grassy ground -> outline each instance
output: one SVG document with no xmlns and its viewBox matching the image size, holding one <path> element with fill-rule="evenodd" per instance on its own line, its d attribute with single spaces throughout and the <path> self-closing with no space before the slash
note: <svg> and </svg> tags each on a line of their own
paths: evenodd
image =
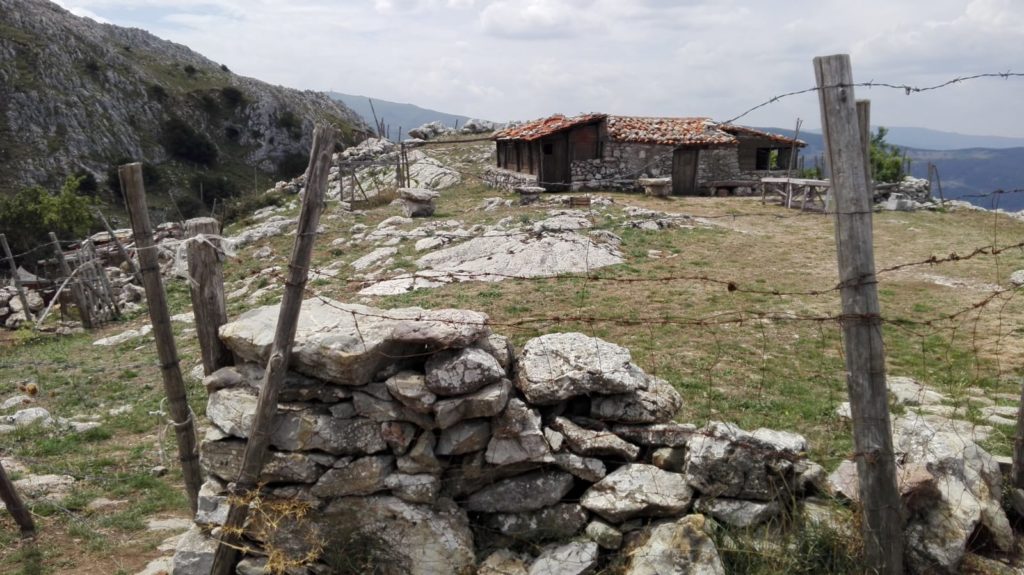
<svg viewBox="0 0 1024 575">
<path fill-rule="evenodd" d="M 582 331 L 629 347 L 639 366 L 672 382 L 684 396 L 683 421 L 727 420 L 749 429 L 762 426 L 799 431 L 811 440 L 811 457 L 831 469 L 852 450 L 849 426 L 832 413 L 846 395 L 839 325 L 832 318 L 839 310 L 833 225 L 830 217 L 793 211 L 743 198 L 645 198 L 634 194 L 600 193 L 614 201 L 612 208 L 591 211 L 593 225 L 621 235 L 626 263 L 594 271 L 587 277 L 466 283 L 382 298 L 359 297 L 360 283 L 340 279 L 311 282 L 310 293 L 381 306 L 465 307 L 488 312 L 496 330 L 518 343 L 550 331 Z M 63 337 L 25 332 L 5 336 L 0 363 L 0 389 L 4 398 L 29 379 L 40 386 L 39 404 L 57 416 L 96 415 L 103 426 L 78 437 L 33 427 L 0 438 L 0 455 L 19 460 L 33 473 L 69 474 L 78 479 L 75 490 L 61 504 L 33 504 L 43 544 L 33 550 L 18 547 L 10 518 L 0 515 L 0 573 L 133 573 L 158 553 L 154 548 L 166 534 L 145 531 L 146 518 L 187 515 L 171 437 L 159 412 L 162 391 L 151 337 L 111 348 L 95 348 L 90 342 L 146 321 L 140 317 L 87 334 Z M 1019 392 L 1024 308 L 1014 292 L 996 293 L 1014 270 L 1024 268 L 1024 253 L 1019 249 L 947 263 L 909 266 L 881 273 L 879 285 L 889 374 L 914 376 L 962 401 L 972 387 L 994 394 Z M 978 248 L 1013 244 L 1024 240 L 1024 224 L 993 214 L 958 211 L 875 214 L 876 262 L 880 270 L 955 253 L 964 256 Z M 476 210 L 483 199 L 500 194 L 471 180 L 443 194 L 436 218 L 488 225 L 509 216 L 520 222 L 542 220 L 548 207 L 509 207 L 490 212 Z M 330 205 L 322 220 L 325 230 L 314 256 L 314 268 L 354 261 L 373 247 L 331 248 L 332 239 L 350 236 L 356 222 L 372 227 L 399 210 L 384 204 L 351 216 Z M 229 291 L 268 267 L 285 265 L 293 238 L 283 235 L 246 248 L 225 268 Z M 843 572 L 853 563 L 830 555 L 851 545 L 812 533 L 793 542 L 809 567 L 798 572 Z M 623 229 L 625 205 L 704 217 L 709 225 L 654 231 Z M 766 573 L 793 563 L 747 562 L 741 545 L 729 561 L 737 573 Z M 186 371 L 200 360 L 196 341 L 184 325 L 175 325 Z M 167 284 L 173 314 L 189 310 L 186 285 L 175 279 Z M 1009 454 L 1013 430 L 1001 427 L 985 445 L 996 453 Z M 413 270 L 418 254 L 404 241 L 393 266 Z M 202 415 L 206 396 L 198 381 L 189 380 L 193 408 Z M 99 497 L 126 501 L 115 508 L 92 512 L 87 505 Z M 279 274 L 263 273 L 251 289 L 280 284 Z M 266 245 L 277 255 L 268 262 L 249 257 Z M 241 298 L 229 302 L 231 316 L 254 305 Z M 166 462 L 171 473 L 153 478 L 149 469 Z M 454 147 L 429 152 L 452 158 L 465 149 Z M 281 297 L 279 288 L 259 301 L 266 303 Z M 972 405 L 966 416 L 980 423 L 980 414 Z M 125 406 L 125 414 L 109 415 L 110 410 Z"/>
</svg>

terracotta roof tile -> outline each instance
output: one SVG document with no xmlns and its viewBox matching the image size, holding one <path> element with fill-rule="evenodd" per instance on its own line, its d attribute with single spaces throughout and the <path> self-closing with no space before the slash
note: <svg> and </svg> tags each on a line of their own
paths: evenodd
<svg viewBox="0 0 1024 575">
<path fill-rule="evenodd" d="M 509 127 L 494 134 L 494 139 L 508 139 L 532 141 L 572 127 L 600 120 L 607 117 L 603 114 L 587 114 L 569 117 L 560 114 Z"/>
<path fill-rule="evenodd" d="M 680 146 L 689 145 L 709 146 L 720 145 L 737 145 L 739 141 L 734 134 L 752 135 L 765 138 L 781 144 L 791 144 L 794 140 L 783 136 L 737 125 L 718 124 L 706 117 L 642 117 L 620 116 L 592 113 L 569 117 L 560 114 L 531 121 L 504 129 L 494 135 L 495 140 L 516 140 L 533 141 L 578 126 L 606 119 L 608 134 L 611 140 L 621 142 Z M 805 143 L 797 141 L 797 145 L 803 147 Z"/>
<path fill-rule="evenodd" d="M 673 145 L 735 145 L 739 142 L 733 136 L 718 129 L 710 119 L 701 117 L 675 118 L 608 116 L 607 120 L 608 132 L 611 139 L 621 142 Z"/>
</svg>

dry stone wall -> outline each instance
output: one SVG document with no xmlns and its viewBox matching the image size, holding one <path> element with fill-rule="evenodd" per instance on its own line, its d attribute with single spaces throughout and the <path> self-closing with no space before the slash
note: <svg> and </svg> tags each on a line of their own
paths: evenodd
<svg viewBox="0 0 1024 575">
<path fill-rule="evenodd" d="M 390 573 L 584 573 L 631 552 L 626 573 L 683 573 L 699 560 L 708 573 L 722 573 L 721 560 L 705 528 L 705 515 L 727 524 L 751 526 L 781 518 L 799 498 L 822 485 L 824 470 L 803 458 L 807 443 L 799 435 L 762 429 L 749 433 L 726 423 L 713 423 L 701 429 L 672 421 L 684 400 L 670 384 L 641 370 L 624 347 L 578 333 L 555 333 L 530 339 L 517 353 L 505 337 L 491 333 L 486 315 L 466 310 L 379 309 L 313 298 L 303 303 L 289 374 L 271 436 L 272 451 L 262 474 L 261 512 L 282 500 L 309 510 L 294 520 L 274 520 L 275 530 L 262 529 L 259 513 L 245 530 L 253 550 L 238 572 L 256 572 L 282 557 L 298 558 L 289 573 L 345 572 L 353 561 L 366 560 Z M 278 307 L 257 308 L 222 328 L 221 336 L 243 363 L 207 376 L 209 429 L 202 444 L 202 464 L 209 478 L 202 490 L 196 528 L 176 554 L 177 573 L 201 573 L 214 547 L 206 534 L 223 522 L 227 506 L 226 483 L 235 477 L 252 424 L 265 361 L 270 350 Z M 681 554 L 669 544 L 682 540 L 699 553 Z M 540 549 L 536 557 L 509 550 L 526 548 Z"/>
</svg>

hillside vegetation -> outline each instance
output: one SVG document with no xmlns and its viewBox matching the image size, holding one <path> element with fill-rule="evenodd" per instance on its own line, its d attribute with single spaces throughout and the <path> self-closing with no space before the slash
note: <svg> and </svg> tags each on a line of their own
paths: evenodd
<svg viewBox="0 0 1024 575">
<path fill-rule="evenodd" d="M 314 124 L 321 121 L 339 127 L 347 144 L 366 128 L 357 114 L 323 94 L 274 86 L 232 73 L 227 66 L 209 60 L 185 47 L 163 40 L 144 31 L 103 24 L 75 16 L 46 0 L 0 0 L 0 167 L 5 177 L 0 180 L 0 194 L 9 195 L 36 183 L 55 190 L 68 175 L 88 175 L 99 194 L 119 201 L 116 182 L 110 181 L 117 164 L 143 160 L 151 166 L 147 183 L 156 196 L 155 206 L 168 208 L 174 216 L 208 212 L 212 202 L 264 187 L 274 179 L 291 178 L 303 170 Z"/>
</svg>

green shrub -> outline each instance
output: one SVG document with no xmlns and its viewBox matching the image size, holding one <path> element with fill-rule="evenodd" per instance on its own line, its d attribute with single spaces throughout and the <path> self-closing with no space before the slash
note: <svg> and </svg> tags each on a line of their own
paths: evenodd
<svg viewBox="0 0 1024 575">
<path fill-rule="evenodd" d="M 277 122 L 278 127 L 287 131 L 290 137 L 294 140 L 300 139 L 302 135 L 302 120 L 292 111 L 288 109 L 285 109 L 278 115 Z"/>
<path fill-rule="evenodd" d="M 215 199 L 221 204 L 226 200 L 238 196 L 240 191 L 236 182 L 226 177 L 213 174 L 200 173 L 192 177 L 190 185 L 190 190 L 208 206 L 212 206 Z"/>
<path fill-rule="evenodd" d="M 207 166 L 216 164 L 219 153 L 212 141 L 204 134 L 193 129 L 188 123 L 176 118 L 172 118 L 164 123 L 163 130 L 164 146 L 170 154 L 176 158 Z"/>
<path fill-rule="evenodd" d="M 39 186 L 24 189 L 13 196 L 0 199 L 0 233 L 5 233 L 11 248 L 15 253 L 24 252 L 49 242 L 48 232 L 53 232 L 63 240 L 80 239 L 93 228 L 93 217 L 91 213 L 92 200 L 78 193 L 82 178 L 68 177 L 59 192 L 53 193 Z"/>
<path fill-rule="evenodd" d="M 309 161 L 309 157 L 308 153 L 294 152 L 285 155 L 278 163 L 277 172 L 279 178 L 286 179 L 290 179 L 303 174 L 308 166 Z"/>
<path fill-rule="evenodd" d="M 222 100 L 226 106 L 232 109 L 239 107 L 245 103 L 245 95 L 240 89 L 232 86 L 226 86 L 220 89 L 220 95 Z"/>
<path fill-rule="evenodd" d="M 217 212 L 223 213 L 224 222 L 229 223 L 240 220 L 252 215 L 256 210 L 271 206 L 282 206 L 295 197 L 278 191 L 270 191 L 265 193 L 247 194 L 228 200 L 222 212 L 219 207 Z"/>
<path fill-rule="evenodd" d="M 904 155 L 902 150 L 897 146 L 889 144 L 885 139 L 889 130 L 880 126 L 871 137 L 870 148 L 870 158 L 872 178 L 875 182 L 882 183 L 900 182 L 905 175 L 904 164 Z"/>
<path fill-rule="evenodd" d="M 119 166 L 136 162 L 137 160 L 131 158 L 123 157 L 110 164 L 106 172 L 106 183 L 115 198 L 124 198 L 121 194 L 119 171 Z M 152 192 L 163 189 L 163 176 L 161 170 L 156 166 L 150 163 L 143 162 L 142 168 L 143 174 L 143 182 L 147 192 Z"/>
<path fill-rule="evenodd" d="M 162 85 L 158 84 L 150 84 L 146 89 L 147 95 L 151 100 L 162 103 L 166 101 L 168 97 L 168 93 Z"/>
<path fill-rule="evenodd" d="M 183 68 L 183 69 L 186 74 L 190 77 L 194 77 L 197 74 L 198 70 L 193 65 L 189 64 Z"/>
</svg>

